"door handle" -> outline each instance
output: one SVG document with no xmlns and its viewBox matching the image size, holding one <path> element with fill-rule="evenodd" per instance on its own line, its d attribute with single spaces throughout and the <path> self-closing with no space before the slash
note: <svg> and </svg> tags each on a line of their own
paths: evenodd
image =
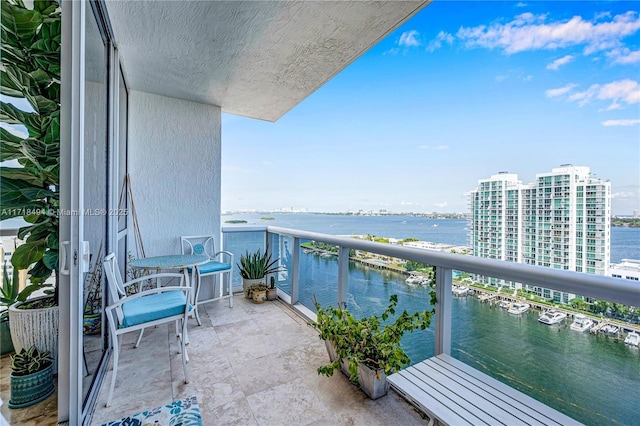
<svg viewBox="0 0 640 426">
<path fill-rule="evenodd" d="M 63 275 L 70 275 L 69 255 L 68 251 L 70 246 L 70 241 L 62 241 L 59 248 L 60 252 L 60 268 L 59 272 Z"/>
</svg>

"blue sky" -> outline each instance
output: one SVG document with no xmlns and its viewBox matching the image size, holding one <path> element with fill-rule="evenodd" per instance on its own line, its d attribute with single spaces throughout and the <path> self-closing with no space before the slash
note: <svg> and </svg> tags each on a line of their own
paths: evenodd
<svg viewBox="0 0 640 426">
<path fill-rule="evenodd" d="M 222 210 L 294 208 L 328 212 L 385 209 L 398 212 L 467 212 L 467 194 L 479 181 L 501 171 L 516 173 L 525 184 L 534 181 L 535 175 L 567 163 L 590 167 L 593 175 L 612 181 L 612 214 L 630 214 L 640 207 L 640 24 L 637 2 L 552 2 L 434 1 L 275 123 L 271 123 L 223 114 L 223 153 Z"/>
</svg>

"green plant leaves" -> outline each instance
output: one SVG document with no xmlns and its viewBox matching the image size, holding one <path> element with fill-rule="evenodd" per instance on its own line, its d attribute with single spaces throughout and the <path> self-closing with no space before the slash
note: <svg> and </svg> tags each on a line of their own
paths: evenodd
<svg viewBox="0 0 640 426">
<path fill-rule="evenodd" d="M 11 262 L 15 269 L 27 269 L 34 263 L 42 259 L 46 248 L 44 241 L 40 240 L 41 241 L 32 242 L 28 241 L 17 247 L 11 258 Z"/>
<path fill-rule="evenodd" d="M 19 237 L 26 242 L 17 248 L 11 260 L 17 269 L 27 269 L 33 284 L 43 283 L 58 265 L 60 138 L 60 80 L 61 9 L 58 1 L 44 0 L 34 0 L 31 10 L 26 8 L 22 0 L 2 0 L 1 27 L 1 54 L 2 66 L 0 70 L 1 85 L 0 94 L 26 99 L 34 112 L 25 112 L 6 102 L 0 102 L 0 120 L 6 123 L 25 126 L 29 136 L 22 138 L 0 128 L 0 160 L 17 160 L 21 168 L 0 168 L 2 213 L 0 219 L 22 216 L 31 225 L 19 229 Z"/>
<path fill-rule="evenodd" d="M 392 322 L 386 322 L 395 312 L 398 301 L 397 295 L 391 295 L 388 306 L 381 314 L 357 319 L 348 311 L 339 307 L 330 306 L 323 308 L 314 296 L 313 303 L 317 313 L 317 320 L 307 324 L 318 331 L 320 339 L 335 342 L 336 350 L 339 360 L 318 369 L 318 374 L 331 375 L 335 368 L 339 368 L 343 359 L 348 360 L 351 380 L 357 380 L 357 366 L 362 363 L 375 370 L 382 369 L 387 373 L 400 370 L 411 363 L 408 356 L 400 346 L 401 339 L 405 332 L 412 332 L 419 329 L 424 330 L 429 327 L 431 319 L 435 312 L 434 308 L 410 314 L 405 310 Z"/>
<path fill-rule="evenodd" d="M 3 28 L 5 28 L 19 39 L 25 39 L 33 38 L 36 31 L 43 21 L 43 15 L 37 10 L 31 10 L 12 4 L 7 1 L 2 1 L 2 14 L 1 21 Z"/>
</svg>

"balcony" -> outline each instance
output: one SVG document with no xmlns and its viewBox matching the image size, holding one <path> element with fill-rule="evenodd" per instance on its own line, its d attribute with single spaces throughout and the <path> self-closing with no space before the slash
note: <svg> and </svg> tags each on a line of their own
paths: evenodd
<svg viewBox="0 0 640 426">
<path fill-rule="evenodd" d="M 309 306 L 309 293 L 322 294 L 327 303 L 347 302 L 351 306 L 364 300 L 358 292 L 358 284 L 350 280 L 348 252 L 353 249 L 437 266 L 437 293 L 439 302 L 433 327 L 417 340 L 416 346 L 431 346 L 430 354 L 449 353 L 460 358 L 461 341 L 467 339 L 469 330 L 484 332 L 478 325 L 457 323 L 451 290 L 453 270 L 538 286 L 543 288 L 636 306 L 640 305 L 640 288 L 622 280 L 462 255 L 457 255 L 275 227 L 224 227 L 223 232 L 224 248 L 239 253 L 269 244 L 287 264 L 287 273 L 278 277 L 280 301 L 258 305 L 251 304 L 238 295 L 231 310 L 226 303 L 205 305 L 203 327 L 190 322 L 189 370 L 192 382 L 183 385 L 179 358 L 171 326 L 147 331 L 139 349 L 132 349 L 133 334 L 124 342 L 118 382 L 112 407 L 104 408 L 111 372 L 107 373 L 101 386 L 91 424 L 96 425 L 192 395 L 197 396 L 205 425 L 214 419 L 221 424 L 281 424 L 298 422 L 332 424 L 415 424 L 422 422 L 420 415 L 394 392 L 379 401 L 370 401 L 341 374 L 329 378 L 318 376 L 315 369 L 327 361 L 326 349 L 313 330 L 306 326 L 306 319 L 315 317 Z M 312 276 L 302 268 L 300 243 L 307 240 L 320 241 L 338 246 L 338 257 L 327 261 L 333 265 L 325 276 Z M 51 411 L 55 403 L 55 396 L 27 410 L 37 424 L 47 424 L 37 413 Z M 596 401 L 583 401 L 578 394 L 558 395 L 585 409 L 600 423 L 597 414 L 590 409 Z M 512 351 L 532 337 L 515 329 L 516 334 L 503 350 Z M 11 423 L 23 421 L 27 411 L 11 412 L 3 406 L 1 411 Z M 7 401 L 7 363 L 3 362 L 2 400 Z M 629 380 L 637 385 L 637 377 L 624 373 L 618 378 L 621 387 L 628 386 Z M 473 357 L 484 348 L 474 347 L 461 357 Z M 542 371 L 542 365 L 533 365 L 533 371 Z M 499 360 L 488 369 L 502 367 Z M 542 352 L 550 352 L 551 348 L 541 347 Z M 415 363 L 423 360 L 410 355 Z M 522 385 L 527 388 L 532 386 L 525 381 Z"/>
</svg>

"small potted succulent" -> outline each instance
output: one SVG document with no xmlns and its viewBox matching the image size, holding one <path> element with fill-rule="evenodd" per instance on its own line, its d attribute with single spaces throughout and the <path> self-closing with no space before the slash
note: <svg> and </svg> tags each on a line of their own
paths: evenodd
<svg viewBox="0 0 640 426">
<path fill-rule="evenodd" d="M 245 298 L 253 299 L 254 303 L 263 303 L 266 299 L 267 286 L 262 283 L 257 283 L 251 285 L 245 289 Z"/>
<path fill-rule="evenodd" d="M 40 353 L 34 345 L 29 348 L 23 348 L 16 354 L 11 357 L 12 361 L 11 368 L 10 382 L 11 396 L 8 405 L 9 408 L 20 408 L 30 406 L 47 398 L 54 392 L 53 369 L 53 359 L 48 351 Z"/>
<path fill-rule="evenodd" d="M 270 301 L 273 301 L 277 299 L 277 289 L 275 284 L 275 280 L 276 281 L 274 276 L 270 276 L 270 284 L 266 292 L 266 299 Z"/>
</svg>

